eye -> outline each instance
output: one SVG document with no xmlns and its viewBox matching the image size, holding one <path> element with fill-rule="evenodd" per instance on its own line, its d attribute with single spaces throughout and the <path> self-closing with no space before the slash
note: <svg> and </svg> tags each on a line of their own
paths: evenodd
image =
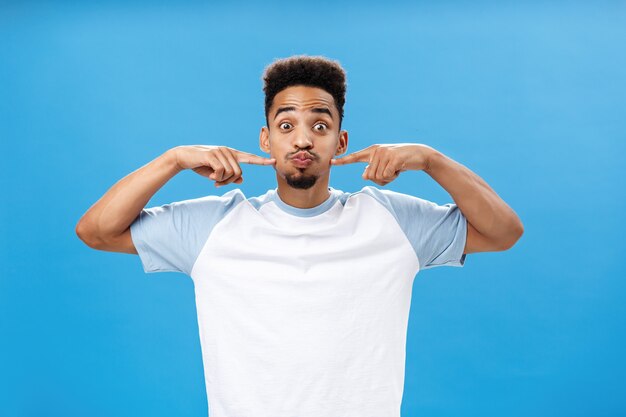
<svg viewBox="0 0 626 417">
<path fill-rule="evenodd" d="M 322 131 L 327 129 L 327 125 L 324 123 L 319 123 L 315 125 L 316 127 L 318 126 L 322 126 L 325 128 L 323 129 L 317 129 L 315 130 Z"/>
<path fill-rule="evenodd" d="M 279 126 L 281 129 L 283 125 L 289 125 L 290 127 L 290 123 L 286 122 L 284 122 L 279 125 Z"/>
</svg>

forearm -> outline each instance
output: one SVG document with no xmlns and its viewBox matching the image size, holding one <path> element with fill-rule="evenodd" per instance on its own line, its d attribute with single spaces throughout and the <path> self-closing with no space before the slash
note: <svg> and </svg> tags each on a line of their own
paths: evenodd
<svg viewBox="0 0 626 417">
<path fill-rule="evenodd" d="M 456 162 L 442 153 L 433 149 L 428 161 L 425 171 L 449 193 L 469 223 L 485 237 L 496 242 L 502 242 L 503 245 L 512 244 L 517 240 L 523 231 L 523 224 L 517 215 L 496 193 L 485 181 L 466 167 Z"/>
<path fill-rule="evenodd" d="M 81 218 L 76 228 L 77 233 L 85 240 L 105 240 L 109 237 L 119 236 L 126 230 L 146 205 L 150 199 L 158 190 L 181 170 L 178 166 L 174 149 L 170 149 L 147 164 L 124 177 L 111 187 Z"/>
</svg>

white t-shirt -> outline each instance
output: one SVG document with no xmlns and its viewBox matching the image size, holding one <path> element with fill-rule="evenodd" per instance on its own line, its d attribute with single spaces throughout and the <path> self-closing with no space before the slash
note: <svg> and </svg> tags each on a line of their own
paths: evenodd
<svg viewBox="0 0 626 417">
<path fill-rule="evenodd" d="M 146 273 L 176 271 L 189 275 L 194 282 L 196 305 L 210 417 L 399 417 L 404 383 L 406 336 L 413 279 L 419 270 L 439 266 L 464 266 L 467 220 L 455 203 L 441 205 L 409 195 L 367 186 L 357 192 L 349 193 L 329 187 L 330 197 L 318 206 L 306 210 L 283 203 L 275 188 L 258 197 L 247 198 L 238 188 L 219 196 L 208 196 L 144 209 L 131 226 L 131 235 Z"/>
</svg>

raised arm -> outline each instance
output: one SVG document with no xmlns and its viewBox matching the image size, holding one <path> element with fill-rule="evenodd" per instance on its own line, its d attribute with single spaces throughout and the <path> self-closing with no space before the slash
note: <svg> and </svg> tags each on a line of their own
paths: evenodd
<svg viewBox="0 0 626 417">
<path fill-rule="evenodd" d="M 241 183 L 243 179 L 239 162 L 262 165 L 273 165 L 275 160 L 240 151 L 223 146 L 191 145 L 173 148 L 123 178 L 108 190 L 80 219 L 75 230 L 78 237 L 90 247 L 101 250 L 137 254 L 130 233 L 130 226 L 151 198 L 161 187 L 182 170 L 191 169 L 198 174 L 215 181 L 216 186 L 226 185 L 231 182 Z"/>
<path fill-rule="evenodd" d="M 506 250 L 512 247 L 522 235 L 524 230 L 522 222 L 517 215 L 496 193 L 484 180 L 467 168 L 429 146 L 423 144 L 402 143 L 398 144 L 377 144 L 340 158 L 331 160 L 331 165 L 340 165 L 357 162 L 368 162 L 362 177 L 383 186 L 394 180 L 402 172 L 408 170 L 423 170 L 448 191 L 467 220 L 467 237 L 464 253 L 469 253 Z"/>
<path fill-rule="evenodd" d="M 183 169 L 177 165 L 176 152 L 175 148 L 167 151 L 150 162 L 121 179 L 115 184 L 94 204 L 87 211 L 80 219 L 75 230 L 78 237 L 90 247 L 101 250 L 129 253 L 137 253 L 130 236 L 130 225 L 152 197 L 161 187 Z"/>
</svg>

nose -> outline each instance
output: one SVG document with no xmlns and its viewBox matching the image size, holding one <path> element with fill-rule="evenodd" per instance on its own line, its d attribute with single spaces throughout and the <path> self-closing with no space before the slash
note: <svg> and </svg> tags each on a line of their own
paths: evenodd
<svg viewBox="0 0 626 417">
<path fill-rule="evenodd" d="M 294 141 L 294 146 L 300 149 L 306 149 L 311 148 L 313 144 L 308 134 L 308 132 L 302 131 L 296 133 Z"/>
</svg>

